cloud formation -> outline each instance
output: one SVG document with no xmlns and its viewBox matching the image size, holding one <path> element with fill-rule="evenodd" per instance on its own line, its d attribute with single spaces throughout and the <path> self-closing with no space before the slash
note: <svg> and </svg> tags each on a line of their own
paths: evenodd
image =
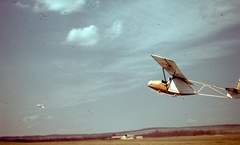
<svg viewBox="0 0 240 145">
<path fill-rule="evenodd" d="M 104 34 L 100 34 L 98 33 L 98 29 L 95 25 L 91 25 L 87 27 L 81 28 L 74 28 L 70 30 L 67 36 L 66 40 L 67 42 L 72 44 L 76 44 L 80 46 L 91 46 L 97 44 L 100 35 L 104 38 L 109 40 L 110 39 L 112 40 L 119 36 L 122 32 L 122 21 L 120 20 L 118 20 L 114 22 L 111 27 L 105 30 L 105 36 Z"/>
<path fill-rule="evenodd" d="M 77 11 L 81 11 L 83 7 L 86 3 L 85 0 L 67 0 L 69 1 L 63 0 L 36 0 L 32 7 L 32 10 L 36 12 L 51 11 L 59 12 L 61 14 L 66 14 L 71 13 Z M 16 5 L 22 8 L 27 8 L 31 6 L 22 2 L 17 2 Z"/>
<path fill-rule="evenodd" d="M 52 116 L 51 115 L 44 118 L 46 120 L 52 119 L 54 117 Z"/>
<path fill-rule="evenodd" d="M 193 123 L 197 122 L 197 119 L 189 119 L 188 118 L 187 123 Z"/>
<path fill-rule="evenodd" d="M 111 27 L 106 30 L 106 32 L 107 36 L 111 38 L 112 40 L 119 36 L 121 34 L 122 30 L 122 21 L 118 20 L 116 21 L 115 21 Z"/>
<path fill-rule="evenodd" d="M 30 6 L 28 4 L 24 4 L 20 2 L 17 2 L 16 5 L 21 8 L 28 8 Z"/>
<path fill-rule="evenodd" d="M 25 117 L 24 118 L 23 120 L 26 122 L 29 121 L 33 121 L 38 119 L 39 117 L 39 115 L 35 115 L 31 116 Z"/>
<path fill-rule="evenodd" d="M 74 28 L 71 30 L 70 31 L 67 36 L 67 42 L 74 43 L 80 46 L 86 46 L 95 45 L 98 41 L 98 34 L 97 30 L 98 30 L 96 26 L 92 25 L 88 26 L 90 27 L 80 28 Z"/>
</svg>

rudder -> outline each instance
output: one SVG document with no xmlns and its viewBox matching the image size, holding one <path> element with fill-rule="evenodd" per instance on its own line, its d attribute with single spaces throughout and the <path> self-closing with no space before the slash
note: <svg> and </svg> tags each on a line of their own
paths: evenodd
<svg viewBox="0 0 240 145">
<path fill-rule="evenodd" d="M 240 91 L 240 79 L 239 77 L 238 86 L 237 84 L 237 89 L 239 89 Z"/>
</svg>

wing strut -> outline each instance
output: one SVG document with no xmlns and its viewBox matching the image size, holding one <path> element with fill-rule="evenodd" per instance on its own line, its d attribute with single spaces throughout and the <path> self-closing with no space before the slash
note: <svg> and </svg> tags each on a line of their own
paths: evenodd
<svg viewBox="0 0 240 145">
<path fill-rule="evenodd" d="M 200 85 L 202 85 L 202 86 L 196 93 L 197 95 L 206 96 L 212 97 L 227 98 L 231 98 L 225 95 L 225 94 L 220 91 L 220 90 L 224 90 L 226 89 L 217 86 L 213 86 L 208 84 L 195 81 L 191 80 L 188 81 L 190 81 Z M 209 94 L 206 94 L 200 93 L 201 91 L 204 87 L 208 88 L 214 91 L 220 95 Z"/>
<path fill-rule="evenodd" d="M 166 79 L 164 68 L 162 68 L 164 77 L 164 81 L 167 82 Z"/>
</svg>

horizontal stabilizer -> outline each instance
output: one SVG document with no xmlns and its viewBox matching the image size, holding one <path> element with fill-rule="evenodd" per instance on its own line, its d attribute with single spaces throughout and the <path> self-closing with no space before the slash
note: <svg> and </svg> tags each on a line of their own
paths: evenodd
<svg viewBox="0 0 240 145">
<path fill-rule="evenodd" d="M 234 88 L 224 88 L 228 91 L 238 93 L 240 94 L 240 89 Z"/>
<path fill-rule="evenodd" d="M 238 84 L 236 88 L 224 88 L 228 91 L 227 95 L 228 97 L 237 99 L 240 98 L 240 80 L 239 78 Z"/>
<path fill-rule="evenodd" d="M 240 98 L 240 94 L 233 91 L 228 91 L 227 95 L 229 98 L 238 99 Z"/>
<path fill-rule="evenodd" d="M 229 92 L 234 92 L 240 94 L 240 77 L 238 83 L 238 84 L 236 88 L 224 88 Z"/>
</svg>

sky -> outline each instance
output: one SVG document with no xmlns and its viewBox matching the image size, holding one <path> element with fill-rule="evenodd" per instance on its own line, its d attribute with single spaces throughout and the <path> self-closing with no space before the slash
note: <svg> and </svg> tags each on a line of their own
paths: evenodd
<svg viewBox="0 0 240 145">
<path fill-rule="evenodd" d="M 151 127 L 175 127 L 230 124 L 240 124 L 240 118 L 239 114 L 240 106 L 239 100 L 207 97 L 197 95 L 193 96 L 174 98 L 170 96 L 153 92 L 147 87 L 148 80 L 163 79 L 162 68 L 152 59 L 151 54 L 162 56 L 174 60 L 184 75 L 189 79 L 224 87 L 236 87 L 240 74 L 240 15 L 240 2 L 232 0 L 221 1 L 175 0 L 153 0 L 149 2 L 144 0 L 125 1 L 121 0 L 107 0 L 101 1 L 89 0 L 0 0 L 0 7 L 0 91 L 0 136 L 46 135 L 51 134 L 84 134 L 113 132 L 140 129 Z M 44 109 L 36 106 L 44 103 Z"/>
</svg>

